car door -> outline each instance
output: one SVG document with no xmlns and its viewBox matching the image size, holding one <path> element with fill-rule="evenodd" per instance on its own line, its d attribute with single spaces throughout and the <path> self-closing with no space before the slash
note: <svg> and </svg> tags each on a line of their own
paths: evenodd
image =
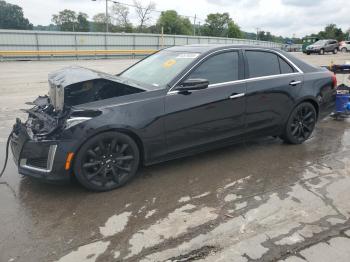
<svg viewBox="0 0 350 262">
<path fill-rule="evenodd" d="M 287 119 L 289 114 L 295 103 L 295 100 L 302 87 L 303 75 L 288 61 L 283 57 L 272 51 L 256 50 L 245 50 L 247 86 L 246 99 L 247 104 L 246 115 L 246 122 L 247 136 L 258 136 L 278 134 L 284 125 L 284 121 Z"/>
<path fill-rule="evenodd" d="M 337 46 L 337 42 L 333 40 L 331 40 L 327 42 L 327 50 L 325 51 L 332 52 Z"/>
<path fill-rule="evenodd" d="M 245 101 L 244 94 L 246 90 L 246 86 L 243 80 L 243 66 L 242 53 L 237 50 L 229 50 L 231 51 L 217 52 L 210 55 L 200 62 L 176 85 L 180 87 L 182 81 L 189 79 L 207 79 L 210 85 L 205 89 L 187 92 L 180 92 L 176 91 L 176 86 L 167 94 L 165 101 L 165 110 L 166 114 L 165 123 L 165 131 L 167 144 L 169 152 L 175 152 L 187 149 L 191 147 L 198 146 L 222 139 L 233 137 L 238 137 L 244 133 L 244 123 Z"/>
<path fill-rule="evenodd" d="M 330 41 L 326 41 L 324 48 L 325 52 L 327 52 L 331 51 L 331 46 Z"/>
</svg>

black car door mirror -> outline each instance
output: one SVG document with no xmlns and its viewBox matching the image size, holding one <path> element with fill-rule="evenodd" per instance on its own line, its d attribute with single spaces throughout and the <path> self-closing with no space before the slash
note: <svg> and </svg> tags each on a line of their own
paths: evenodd
<svg viewBox="0 0 350 262">
<path fill-rule="evenodd" d="M 184 91 L 199 90 L 207 88 L 209 85 L 209 81 L 206 79 L 188 79 L 183 82 L 182 83 L 176 90 L 180 91 Z"/>
</svg>

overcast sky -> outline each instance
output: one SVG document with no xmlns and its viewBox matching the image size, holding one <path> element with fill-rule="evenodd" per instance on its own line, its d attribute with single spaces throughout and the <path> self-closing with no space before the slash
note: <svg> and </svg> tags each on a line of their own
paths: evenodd
<svg viewBox="0 0 350 262">
<path fill-rule="evenodd" d="M 350 29 L 350 0 L 153 0 L 156 4 L 157 10 L 163 10 L 172 9 L 183 15 L 192 16 L 196 15 L 200 18 L 199 22 L 204 23 L 207 13 L 224 12 L 229 12 L 234 21 L 239 24 L 242 30 L 250 32 L 255 32 L 257 27 L 265 31 L 269 31 L 274 35 L 291 36 L 294 34 L 298 37 L 322 30 L 328 23 L 335 23 L 344 30 Z M 69 9 L 79 12 L 79 11 L 87 13 L 91 19 L 94 14 L 105 11 L 105 0 L 96 0 L 96 2 L 89 0 L 6 0 L 7 2 L 21 6 L 24 11 L 24 15 L 35 25 L 39 24 L 46 25 L 50 23 L 52 15 L 64 9 Z M 135 15 L 131 7 L 131 20 L 135 23 Z M 132 0 L 120 0 L 118 2 L 132 4 Z M 154 12 L 153 17 L 154 22 L 159 14 Z M 140 0 L 146 5 L 149 1 L 147 0 Z"/>
</svg>

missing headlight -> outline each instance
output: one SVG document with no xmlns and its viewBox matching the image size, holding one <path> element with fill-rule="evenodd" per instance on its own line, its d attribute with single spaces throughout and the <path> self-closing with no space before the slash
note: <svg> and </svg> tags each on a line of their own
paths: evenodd
<svg viewBox="0 0 350 262">
<path fill-rule="evenodd" d="M 74 126 L 89 120 L 93 118 L 91 117 L 75 117 L 67 119 L 65 127 L 65 129 L 68 129 Z"/>
</svg>

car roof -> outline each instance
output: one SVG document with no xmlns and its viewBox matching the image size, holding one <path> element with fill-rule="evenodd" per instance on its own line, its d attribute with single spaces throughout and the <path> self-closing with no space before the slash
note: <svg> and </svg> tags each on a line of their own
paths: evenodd
<svg viewBox="0 0 350 262">
<path fill-rule="evenodd" d="M 300 68 L 304 72 L 312 72 L 319 69 L 319 67 L 315 67 L 305 62 L 291 54 L 280 49 L 262 46 L 256 45 L 247 45 L 227 44 L 196 44 L 192 45 L 175 46 L 165 49 L 170 51 L 179 52 L 188 52 L 201 53 L 201 56 L 204 56 L 209 53 L 230 48 L 245 49 L 261 49 L 274 51 L 278 53 L 283 55 L 290 60 Z"/>
<path fill-rule="evenodd" d="M 261 49 L 280 51 L 280 49 L 278 49 L 262 46 L 252 45 L 248 45 L 228 44 L 195 44 L 191 45 L 175 46 L 167 48 L 166 50 L 177 52 L 186 52 L 205 53 L 220 50 L 230 48 L 234 48 L 243 49 L 247 48 L 252 49 L 252 48 Z"/>
</svg>

